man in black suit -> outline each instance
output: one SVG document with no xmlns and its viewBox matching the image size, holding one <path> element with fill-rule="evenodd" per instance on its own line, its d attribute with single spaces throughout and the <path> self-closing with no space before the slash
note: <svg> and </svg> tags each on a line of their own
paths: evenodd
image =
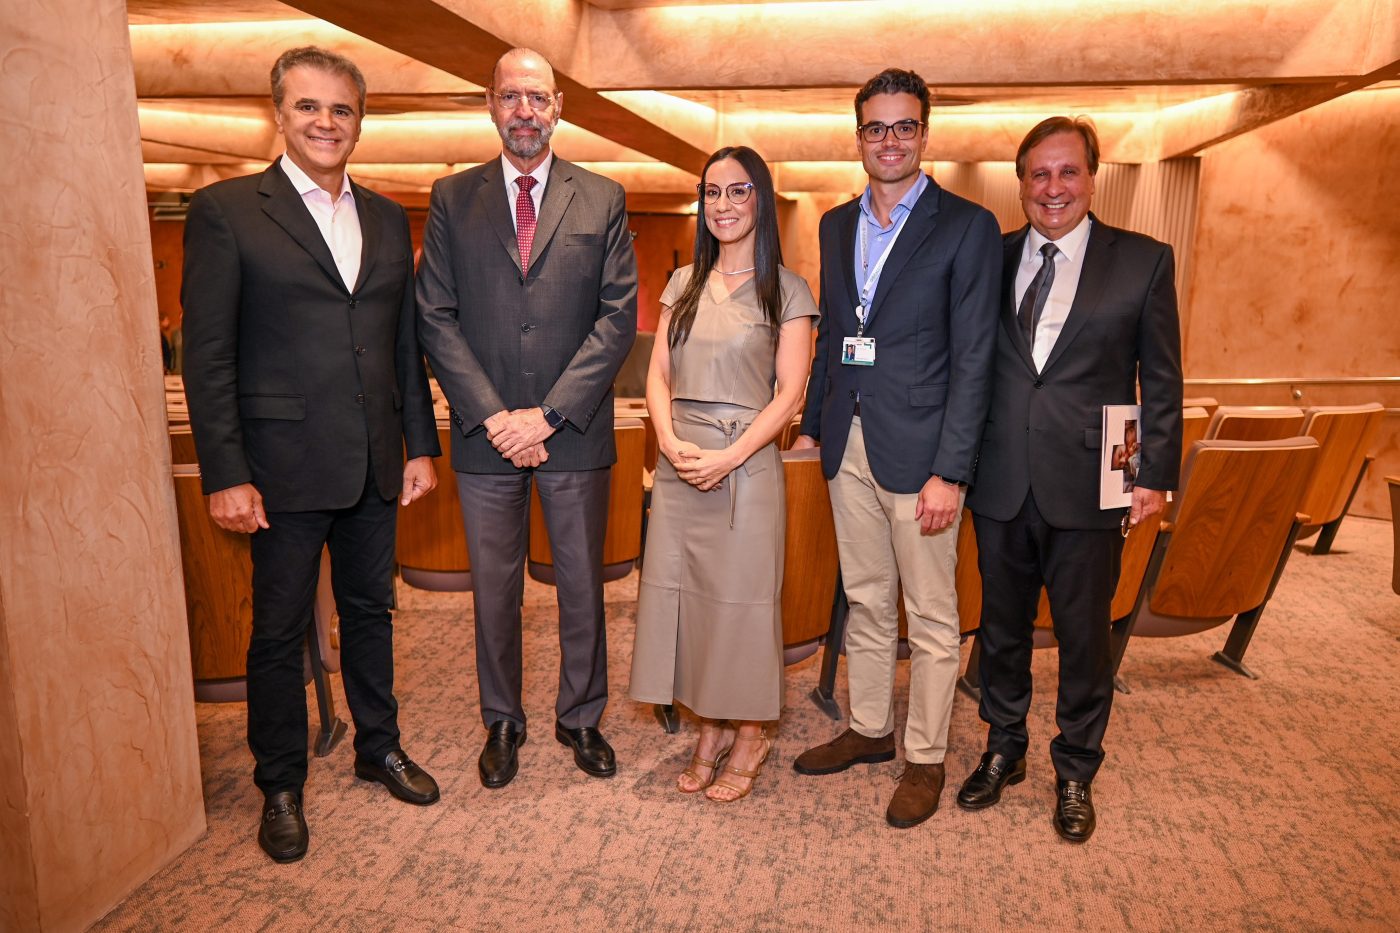
<svg viewBox="0 0 1400 933">
<path fill-rule="evenodd" d="M 352 182 L 344 170 L 360 134 L 365 96 L 364 78 L 350 60 L 319 48 L 296 48 L 281 55 L 271 73 L 277 130 L 286 138 L 286 153 L 263 173 L 213 184 L 194 195 L 187 218 L 182 296 L 185 334 L 185 382 L 203 483 L 213 520 L 227 530 L 252 534 L 253 626 L 247 661 L 248 741 L 256 761 L 254 781 L 267 797 L 258 842 L 277 862 L 300 859 L 308 847 L 301 795 L 307 772 L 307 716 L 302 655 L 324 545 L 329 544 L 340 627 L 344 687 L 355 725 L 355 775 L 384 784 L 395 797 L 420 805 L 438 800 L 437 784 L 401 751 L 393 688 L 392 625 L 394 543 L 397 506 L 420 498 L 436 484 L 430 457 L 440 454 L 425 369 L 416 338 L 412 286 L 412 247 L 404 209 Z"/>
<path fill-rule="evenodd" d="M 958 525 L 989 400 L 1001 256 L 999 230 L 990 212 L 943 189 L 919 168 L 928 137 L 929 91 L 915 73 L 891 68 L 867 82 L 856 97 L 857 146 L 870 180 L 865 195 L 827 212 L 820 224 L 822 314 L 798 448 L 819 443 L 832 500 L 843 585 L 851 607 L 846 642 L 851 726 L 834 740 L 805 752 L 793 764 L 798 773 L 813 775 L 840 772 L 854 764 L 888 761 L 895 757 L 893 690 L 898 634 L 896 595 L 902 583 L 911 653 L 909 712 L 904 737 L 906 767 L 886 812 L 887 823 L 900 829 L 916 825 L 935 813 L 944 783 L 944 755 L 960 656 L 955 574 Z"/>
<path fill-rule="evenodd" d="M 487 106 L 504 143 L 501 158 L 444 179 L 433 185 L 417 290 L 421 341 L 453 411 L 452 461 L 457 474 L 471 564 L 481 711 L 489 734 L 478 763 L 483 785 L 501 788 L 515 776 L 527 726 L 522 700 L 521 610 L 531 485 L 538 487 L 554 558 L 562 655 L 554 737 L 572 748 L 576 765 L 590 776 L 608 777 L 616 773 L 613 751 L 597 728 L 608 698 L 602 564 L 611 465 L 614 461 L 612 383 L 635 338 L 637 275 L 622 186 L 555 157 L 548 144 L 564 104 L 549 63 L 535 51 L 515 48 L 496 63 Z"/>
<path fill-rule="evenodd" d="M 981 717 L 990 725 L 986 755 L 957 795 L 960 807 L 973 810 L 995 805 L 1006 785 L 1024 780 L 1033 628 L 1042 584 L 1048 592 L 1060 662 L 1057 720 L 1061 733 L 1050 742 L 1057 778 L 1056 830 L 1064 839 L 1082 843 L 1096 827 L 1090 785 L 1103 759 L 1102 743 L 1113 697 L 1110 645 L 1110 608 L 1119 573 L 1123 511 L 1099 509 L 1102 406 L 1134 403 L 1141 389 L 1140 468 L 1128 518 L 1133 524 L 1162 511 L 1166 493 L 1177 485 L 1181 448 L 1182 372 L 1172 249 L 1150 238 L 1103 224 L 1090 213 L 1099 149 L 1093 125 L 1083 118 L 1051 117 L 1033 128 L 1019 148 L 1016 161 L 1022 204 L 1030 225 L 1005 237 L 1003 295 L 992 407 L 983 436 L 976 480 L 967 502 L 974 515 L 983 588 L 980 640 Z"/>
</svg>

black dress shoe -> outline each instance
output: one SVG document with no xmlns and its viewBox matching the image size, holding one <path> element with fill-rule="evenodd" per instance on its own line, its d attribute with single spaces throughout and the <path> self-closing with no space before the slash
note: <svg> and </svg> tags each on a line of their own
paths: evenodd
<svg viewBox="0 0 1400 933">
<path fill-rule="evenodd" d="M 1087 840 L 1095 830 L 1096 823 L 1090 783 L 1057 779 L 1057 804 L 1053 819 L 1054 828 L 1063 839 L 1080 844 Z"/>
<path fill-rule="evenodd" d="M 287 863 L 301 859 L 307 852 L 309 837 L 308 828 L 302 812 L 300 795 L 292 790 L 267 795 L 258 838 L 261 848 L 274 860 L 280 863 Z"/>
<path fill-rule="evenodd" d="M 597 777 L 612 777 L 616 772 L 615 756 L 613 750 L 596 727 L 567 728 L 556 722 L 555 736 L 559 742 L 572 747 L 577 766 L 587 774 Z"/>
<path fill-rule="evenodd" d="M 384 785 L 394 797 L 419 806 L 432 804 L 440 798 L 439 789 L 434 779 L 408 758 L 400 748 L 389 751 L 380 761 L 368 761 L 357 758 L 354 767 L 356 777 L 368 781 L 376 781 Z"/>
<path fill-rule="evenodd" d="M 957 795 L 957 803 L 960 808 L 972 811 L 983 809 L 998 803 L 1006 786 L 1017 784 L 1025 780 L 1026 766 L 1024 757 L 1014 761 L 998 753 L 987 752 L 982 757 L 978 766 L 965 782 Z"/>
<path fill-rule="evenodd" d="M 482 783 L 488 788 L 500 788 L 509 783 L 516 775 L 518 768 L 517 749 L 526 742 L 526 730 L 509 720 L 498 720 L 489 727 L 488 736 L 479 759 L 479 770 Z"/>
</svg>

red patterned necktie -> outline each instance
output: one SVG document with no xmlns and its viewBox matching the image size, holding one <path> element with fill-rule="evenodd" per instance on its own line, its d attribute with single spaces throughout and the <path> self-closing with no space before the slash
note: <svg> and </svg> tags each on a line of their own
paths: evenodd
<svg viewBox="0 0 1400 933">
<path fill-rule="evenodd" d="M 528 273 L 532 245 L 537 221 L 534 203 L 530 193 L 537 182 L 535 178 L 529 175 L 523 175 L 518 178 L 519 191 L 516 202 L 516 220 L 517 240 L 520 257 L 522 276 Z"/>
</svg>

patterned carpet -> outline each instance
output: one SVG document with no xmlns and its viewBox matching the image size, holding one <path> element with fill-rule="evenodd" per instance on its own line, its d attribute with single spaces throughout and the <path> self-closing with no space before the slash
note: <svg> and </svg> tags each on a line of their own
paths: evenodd
<svg viewBox="0 0 1400 933">
<path fill-rule="evenodd" d="M 795 754 L 839 730 L 806 699 L 819 673 L 819 655 L 788 669 L 784 716 L 772 758 L 752 797 L 728 807 L 677 794 L 671 789 L 694 741 L 693 725 L 667 737 L 646 708 L 625 699 L 637 576 L 607 586 L 612 702 L 603 724 L 621 763 L 614 780 L 588 779 L 551 735 L 557 655 L 552 590 L 531 582 L 526 593 L 527 710 L 532 719 L 518 778 L 504 790 L 486 791 L 475 772 L 483 730 L 477 716 L 469 596 L 401 589 L 397 631 L 398 687 L 406 749 L 442 784 L 443 801 L 424 810 L 393 801 L 381 787 L 354 780 L 348 739 L 326 759 L 313 759 L 306 799 L 312 850 L 300 864 L 275 866 L 254 842 L 260 799 L 251 782 L 242 704 L 197 708 L 209 832 L 174 864 L 135 892 L 95 928 L 132 931 L 743 930 L 1396 930 L 1400 923 L 1400 599 L 1390 591 L 1391 527 L 1387 522 L 1348 519 L 1329 557 L 1296 552 L 1246 659 L 1262 679 L 1249 681 L 1208 660 L 1226 631 L 1132 643 L 1122 670 L 1134 691 L 1117 699 L 1106 748 L 1109 758 L 1095 785 L 1100 829 L 1084 847 L 1061 842 L 1050 827 L 1054 779 L 1046 745 L 1053 732 L 1054 651 L 1036 652 L 1030 778 L 989 811 L 959 811 L 952 798 L 982 751 L 985 732 L 969 699 L 958 695 L 950 738 L 949 783 L 938 815 L 913 831 L 892 831 L 882 817 L 901 764 L 860 766 L 830 777 L 801 777 L 790 769 Z M 899 697 L 907 687 L 907 664 L 900 664 Z"/>
</svg>

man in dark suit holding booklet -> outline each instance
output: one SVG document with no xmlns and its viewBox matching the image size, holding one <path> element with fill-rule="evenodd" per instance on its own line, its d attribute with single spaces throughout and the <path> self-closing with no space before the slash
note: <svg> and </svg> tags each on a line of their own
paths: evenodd
<svg viewBox="0 0 1400 933">
<path fill-rule="evenodd" d="M 992 402 L 968 504 L 974 515 L 984 593 L 980 629 L 980 715 L 989 725 L 987 752 L 958 795 L 959 806 L 972 811 L 995 805 L 1005 787 L 1025 779 L 1033 626 L 1042 585 L 1047 589 L 1059 649 L 1060 671 L 1056 714 L 1060 732 L 1050 744 L 1057 777 L 1056 831 L 1067 840 L 1083 843 L 1096 828 L 1090 785 L 1103 759 L 1102 743 L 1113 698 L 1109 613 L 1121 562 L 1123 509 L 1100 509 L 1099 492 L 1103 406 L 1140 403 L 1140 467 L 1128 517 L 1134 524 L 1162 511 L 1168 491 L 1177 486 L 1181 453 L 1182 389 L 1180 342 L 1172 247 L 1142 235 L 1107 226 L 1089 213 L 1098 163 L 1098 141 L 1092 124 L 1082 118 L 1052 117 L 1035 126 L 1018 149 L 1016 168 L 1028 226 L 1005 237 L 1003 294 Z"/>
</svg>

